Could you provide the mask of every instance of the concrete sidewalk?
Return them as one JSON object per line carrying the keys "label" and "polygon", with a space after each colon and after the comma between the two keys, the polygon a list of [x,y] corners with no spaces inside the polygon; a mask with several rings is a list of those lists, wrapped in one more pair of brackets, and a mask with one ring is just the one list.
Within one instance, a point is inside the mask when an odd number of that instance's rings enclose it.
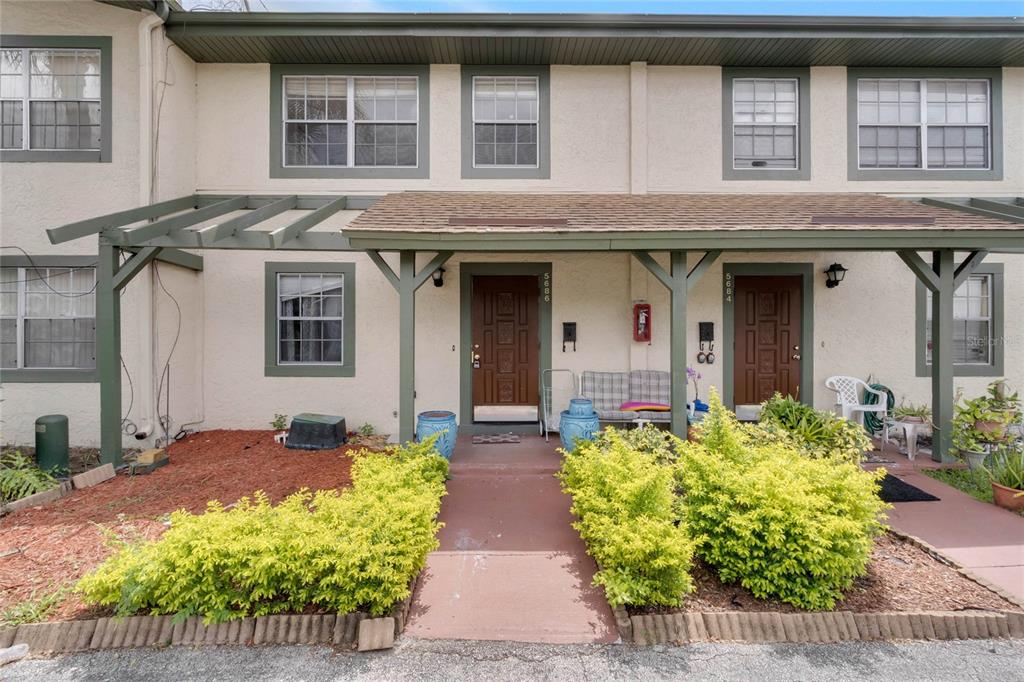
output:
{"label": "concrete sidewalk", "polygon": [[570,499],[562,493],[554,474],[561,464],[554,445],[536,437],[524,437],[519,444],[473,445],[469,438],[460,438],[452,461],[451,476],[439,519],[446,524],[439,535],[440,550],[431,554],[418,586],[406,632],[408,636],[437,639],[465,639],[552,643],[605,643],[617,640],[614,620],[601,590],[590,585],[597,567],[571,524]]}
{"label": "concrete sidewalk", "polygon": [[979,575],[1024,600],[1024,517],[976,499],[920,472],[921,468],[932,468],[935,464],[924,459],[911,463],[903,456],[887,454],[897,462],[893,465],[884,465],[891,474],[927,492],[939,497],[940,501],[896,503],[889,514],[889,525],[903,532],[918,537],[936,547]]}

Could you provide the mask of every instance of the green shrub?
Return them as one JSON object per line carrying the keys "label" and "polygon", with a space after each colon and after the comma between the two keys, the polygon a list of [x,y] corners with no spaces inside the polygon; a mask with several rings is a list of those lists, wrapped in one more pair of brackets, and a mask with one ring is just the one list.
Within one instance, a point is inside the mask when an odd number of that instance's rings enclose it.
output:
{"label": "green shrub", "polygon": [[859,462],[862,456],[873,448],[872,442],[863,428],[858,424],[842,418],[831,412],[817,410],[790,397],[783,397],[776,392],[773,398],[762,405],[760,424],[769,434],[781,428],[793,436],[802,454],[812,458],[844,459],[853,462]]}
{"label": "green shrub", "polygon": [[630,444],[630,436],[609,427],[595,442],[580,442],[571,454],[567,454],[559,477],[565,490],[573,497],[572,511],[578,519],[574,524],[600,568],[593,583],[604,587],[608,601],[614,605],[678,605],[693,588],[689,573],[692,555],[692,544],[680,522],[672,468],[659,462],[657,453],[637,449]]}
{"label": "green shrub", "polygon": [[878,481],[885,472],[867,473],[850,461],[811,458],[781,441],[760,440],[751,436],[754,432],[741,426],[712,390],[711,410],[702,428],[702,442],[680,444],[676,474],[684,493],[684,518],[697,545],[695,553],[716,570],[724,583],[738,582],[760,598],[776,598],[805,609],[830,609],[857,577],[865,574],[875,537],[883,530],[880,517],[886,506],[877,495]]}
{"label": "green shrub", "polygon": [[16,451],[0,456],[0,504],[20,499],[56,487],[59,483],[52,474],[37,467],[33,461],[20,452]]}
{"label": "green shrub", "polygon": [[352,468],[353,487],[343,491],[297,492],[273,507],[261,491],[228,510],[214,500],[203,514],[194,515],[182,510],[171,514],[171,526],[159,541],[121,544],[120,550],[77,584],[87,603],[113,607],[120,616],[134,613],[200,615],[209,622],[301,610],[310,605],[341,613],[363,609],[380,616],[409,594],[410,580],[423,569],[427,554],[438,546],[435,536],[440,524],[435,520],[443,494],[448,462],[436,454],[432,440],[383,453],[357,452]]}

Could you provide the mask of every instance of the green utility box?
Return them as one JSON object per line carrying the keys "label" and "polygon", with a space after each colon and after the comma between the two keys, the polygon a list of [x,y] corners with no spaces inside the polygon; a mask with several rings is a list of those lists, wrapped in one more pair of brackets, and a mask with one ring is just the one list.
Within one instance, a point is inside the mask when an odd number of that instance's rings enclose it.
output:
{"label": "green utility box", "polygon": [[67,415],[46,415],[38,418],[35,422],[35,446],[37,466],[41,469],[60,475],[66,475],[69,471],[69,423]]}
{"label": "green utility box", "polygon": [[346,423],[344,417],[340,416],[309,413],[304,413],[295,416],[292,420],[286,443],[286,448],[309,450],[331,449],[339,447],[347,441]]}

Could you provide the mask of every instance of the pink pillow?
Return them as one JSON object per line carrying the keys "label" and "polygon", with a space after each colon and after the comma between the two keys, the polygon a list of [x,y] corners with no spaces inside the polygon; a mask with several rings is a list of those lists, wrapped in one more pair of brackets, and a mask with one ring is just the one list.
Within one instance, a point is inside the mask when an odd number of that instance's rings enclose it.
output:
{"label": "pink pillow", "polygon": [[637,401],[629,401],[622,404],[619,409],[621,411],[646,411],[667,412],[671,410],[670,405],[660,403]]}

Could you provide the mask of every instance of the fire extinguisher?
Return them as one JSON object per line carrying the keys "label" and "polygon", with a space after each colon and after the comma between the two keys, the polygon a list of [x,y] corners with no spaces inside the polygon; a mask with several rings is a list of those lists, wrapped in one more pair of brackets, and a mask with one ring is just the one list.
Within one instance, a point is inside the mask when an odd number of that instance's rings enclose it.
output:
{"label": "fire extinguisher", "polygon": [[638,303],[633,305],[633,339],[637,342],[651,342],[651,305],[646,303]]}

